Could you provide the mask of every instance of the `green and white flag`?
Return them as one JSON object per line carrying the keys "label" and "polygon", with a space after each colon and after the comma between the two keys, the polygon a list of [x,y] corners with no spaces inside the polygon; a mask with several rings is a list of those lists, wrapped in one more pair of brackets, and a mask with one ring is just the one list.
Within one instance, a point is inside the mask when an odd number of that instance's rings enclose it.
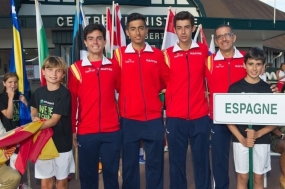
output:
{"label": "green and white flag", "polygon": [[48,57],[49,53],[49,52],[46,35],[45,32],[43,25],[42,20],[39,9],[39,5],[38,0],[35,0],[36,19],[36,23],[37,39],[38,51],[39,69],[41,84],[41,86],[47,85],[44,77],[41,71],[41,68],[45,59]]}

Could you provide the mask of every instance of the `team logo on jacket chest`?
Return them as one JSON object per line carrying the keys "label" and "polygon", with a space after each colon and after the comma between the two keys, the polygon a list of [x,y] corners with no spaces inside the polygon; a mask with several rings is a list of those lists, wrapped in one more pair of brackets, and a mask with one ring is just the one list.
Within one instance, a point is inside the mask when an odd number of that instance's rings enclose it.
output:
{"label": "team logo on jacket chest", "polygon": [[183,54],[181,53],[177,53],[174,55],[174,59],[175,58],[183,57]]}
{"label": "team logo on jacket chest", "polygon": [[102,68],[99,70],[106,71],[112,71],[112,68]]}
{"label": "team logo on jacket chest", "polygon": [[87,70],[85,70],[85,73],[95,72],[96,70],[93,68],[89,68],[91,67],[87,68]]}
{"label": "team logo on jacket chest", "polygon": [[242,65],[235,65],[236,68],[244,68],[244,66]]}
{"label": "team logo on jacket chest", "polygon": [[224,65],[219,63],[220,64],[215,65],[215,68],[224,68]]}
{"label": "team logo on jacket chest", "polygon": [[130,59],[125,60],[125,63],[134,63],[135,61],[129,58]]}
{"label": "team logo on jacket chest", "polygon": [[190,52],[190,55],[202,55],[202,52]]}
{"label": "team logo on jacket chest", "polygon": [[146,59],[146,62],[153,63],[155,63],[156,65],[157,61],[157,60],[150,59]]}

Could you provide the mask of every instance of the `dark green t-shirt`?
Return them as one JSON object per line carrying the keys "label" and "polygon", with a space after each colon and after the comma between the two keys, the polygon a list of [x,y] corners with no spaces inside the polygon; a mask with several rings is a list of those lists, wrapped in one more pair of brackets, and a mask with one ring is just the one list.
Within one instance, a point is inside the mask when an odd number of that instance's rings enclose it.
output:
{"label": "dark green t-shirt", "polygon": [[8,131],[9,131],[16,128],[16,127],[20,126],[20,122],[19,105],[19,94],[20,93],[16,92],[13,99],[13,115],[12,119],[9,119],[5,117],[2,113],[2,111],[8,108],[8,94],[5,92],[4,92],[0,94],[0,105],[1,117],[1,121],[7,132]]}
{"label": "dark green t-shirt", "polygon": [[52,138],[59,153],[67,152],[72,149],[72,136],[71,119],[70,114],[71,116],[71,102],[70,93],[68,89],[61,85],[57,90],[53,91],[49,91],[46,86],[41,87],[36,90],[33,94],[30,102],[30,106],[36,108],[38,112],[38,117],[41,119],[50,119],[52,116],[52,114],[57,114],[62,116],[55,126],[51,127],[54,133]]}

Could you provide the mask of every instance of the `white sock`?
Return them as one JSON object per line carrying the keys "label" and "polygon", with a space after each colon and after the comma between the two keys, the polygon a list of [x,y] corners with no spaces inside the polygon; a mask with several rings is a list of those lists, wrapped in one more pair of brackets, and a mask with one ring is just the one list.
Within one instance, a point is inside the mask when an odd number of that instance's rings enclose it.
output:
{"label": "white sock", "polygon": [[143,148],[140,148],[139,151],[139,156],[143,156],[144,155],[144,151]]}

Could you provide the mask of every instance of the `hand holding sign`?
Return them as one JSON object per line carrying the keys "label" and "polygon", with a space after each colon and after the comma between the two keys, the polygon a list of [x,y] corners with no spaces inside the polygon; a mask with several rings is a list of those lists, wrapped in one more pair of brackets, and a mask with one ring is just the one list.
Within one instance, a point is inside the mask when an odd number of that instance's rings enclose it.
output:
{"label": "hand holding sign", "polygon": [[250,138],[256,140],[254,139],[258,138],[257,135],[257,131],[256,131],[252,129],[247,129],[245,130],[247,134],[247,138]]}
{"label": "hand holding sign", "polygon": [[251,138],[246,138],[246,147],[250,147],[249,148],[254,146],[255,142],[255,139]]}

